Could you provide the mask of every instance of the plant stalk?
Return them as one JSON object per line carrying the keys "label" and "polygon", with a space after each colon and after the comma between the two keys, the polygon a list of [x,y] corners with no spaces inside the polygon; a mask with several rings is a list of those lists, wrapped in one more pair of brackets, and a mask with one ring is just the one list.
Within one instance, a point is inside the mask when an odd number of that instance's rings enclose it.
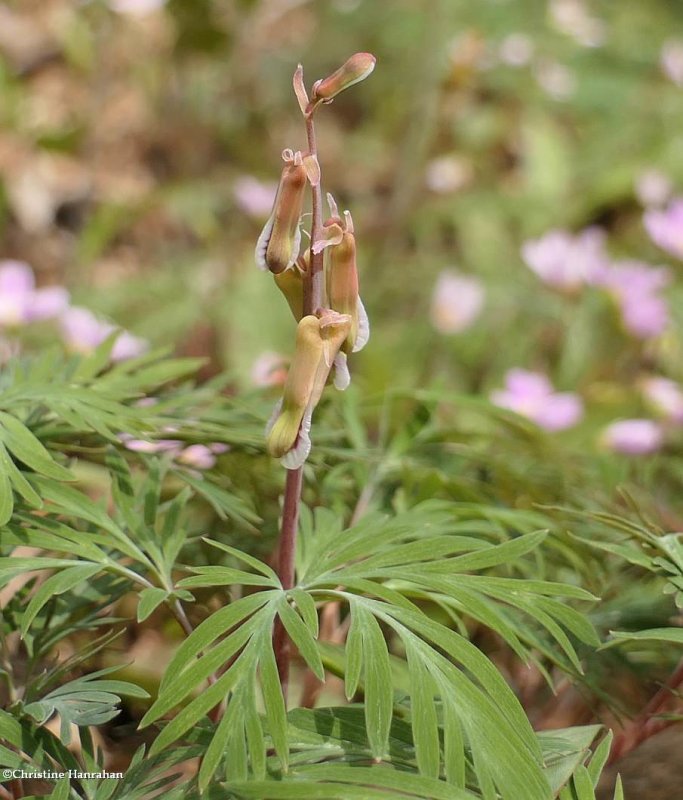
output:
{"label": "plant stalk", "polygon": [[[303,466],[295,470],[287,470],[284,493],[277,572],[284,590],[291,589],[295,584],[295,558],[299,511],[303,478]],[[303,312],[304,316],[312,314],[324,305],[324,287],[323,252],[313,253],[312,244],[320,239],[322,232],[322,191],[320,183],[312,187],[312,211],[311,246],[309,268],[304,277],[304,293]],[[288,687],[291,650],[289,638],[279,618],[275,622],[273,637],[273,646],[281,685],[286,704]],[[305,114],[306,130],[309,154],[317,158],[317,147],[313,117],[315,106]]]}
{"label": "plant stalk", "polygon": [[675,720],[659,719],[654,718],[663,708],[683,683],[683,659],[678,665],[665,684],[660,688],[630,725],[618,735],[614,739],[607,764],[612,764],[636,748],[647,739],[672,724]]}

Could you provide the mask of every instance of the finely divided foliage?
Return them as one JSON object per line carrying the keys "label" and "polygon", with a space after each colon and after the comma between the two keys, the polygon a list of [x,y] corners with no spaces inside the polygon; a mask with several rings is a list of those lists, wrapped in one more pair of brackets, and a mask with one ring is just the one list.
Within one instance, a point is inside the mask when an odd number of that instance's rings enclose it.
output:
{"label": "finely divided foliage", "polygon": [[[438,800],[591,800],[611,744],[598,725],[537,734],[505,677],[473,640],[475,630],[487,630],[519,659],[549,678],[552,668],[580,681],[584,656],[601,643],[587,614],[598,598],[576,584],[536,577],[547,559],[569,571],[574,566],[561,542],[549,535],[552,515],[505,508],[499,502],[451,500],[397,501],[391,513],[300,503],[292,584],[257,554],[265,526],[249,501],[242,473],[246,462],[270,477],[262,432],[267,412],[260,398],[231,398],[220,379],[198,387],[190,379],[199,363],[155,353],[111,365],[115,333],[89,357],[65,357],[56,351],[15,362],[0,377],[0,586],[2,613],[0,676],[7,708],[0,712],[0,764],[11,769],[100,771],[104,758],[93,732],[118,715],[122,702],[147,709],[140,724],[145,736],[122,780],[82,778],[53,780],[47,796],[58,799],[139,800],[162,795],[166,798],[434,798]],[[347,336],[367,334],[354,276],[344,302],[345,329],[331,342],[325,311],[313,316],[316,360],[302,395],[290,384],[281,411],[293,426],[287,448],[297,449],[306,417],[317,404],[336,358],[356,349]],[[137,672],[111,656],[127,626],[150,620],[175,620],[183,634],[157,686],[145,686]],[[403,430],[367,482],[362,469],[368,439],[349,399],[344,407],[349,443],[320,450],[351,476],[354,492],[379,487],[410,448]],[[287,706],[281,656],[273,630],[279,628],[296,658],[301,680],[341,677],[347,704]],[[598,542],[603,549],[649,568],[665,570],[679,592],[682,567],[680,541],[633,528],[634,547]],[[189,445],[216,443],[231,448],[225,459],[235,467],[201,473],[162,449],[141,452],[126,446],[132,439],[153,443],[170,438]],[[328,79],[314,86],[310,103],[298,69],[295,87],[304,115],[371,73],[375,58],[359,53]],[[298,261],[300,200],[297,196],[295,222],[279,230],[273,221],[258,251],[267,266],[313,272],[314,262]],[[323,635],[319,616],[328,608],[335,610],[344,645]],[[316,189],[320,176],[312,153],[291,156]],[[339,230],[351,252],[355,273],[355,246],[350,215]],[[676,631],[649,631],[650,639],[681,641]],[[15,796],[27,796],[20,782],[12,787]]]}

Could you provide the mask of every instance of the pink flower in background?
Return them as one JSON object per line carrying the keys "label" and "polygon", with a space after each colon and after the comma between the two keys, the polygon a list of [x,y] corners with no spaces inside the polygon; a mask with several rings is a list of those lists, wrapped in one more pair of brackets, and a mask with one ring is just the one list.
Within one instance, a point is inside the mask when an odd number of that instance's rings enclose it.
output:
{"label": "pink flower in background", "polygon": [[575,75],[569,68],[562,64],[556,62],[542,61],[536,65],[535,72],[536,80],[543,91],[552,98],[559,101],[565,101],[575,93],[577,83]]}
{"label": "pink flower in background", "polygon": [[665,75],[674,83],[678,86],[683,87],[683,40],[679,39],[670,39],[663,43],[660,55],[660,66]]}
{"label": "pink flower in background", "polygon": [[511,67],[519,67],[527,65],[531,60],[534,54],[535,47],[533,41],[528,35],[521,33],[512,33],[504,37],[500,44],[498,50],[498,54],[501,61]]}
{"label": "pink flower in background", "polygon": [[277,190],[277,182],[262,182],[251,176],[244,176],[239,178],[234,182],[233,191],[235,199],[242,211],[251,216],[258,218],[268,218],[271,212]]}
{"label": "pink flower in background", "polygon": [[178,440],[158,440],[152,441],[136,439],[128,434],[120,434],[120,438],[126,448],[131,451],[149,454],[169,453],[175,455],[179,453],[182,449],[182,442]]}
{"label": "pink flower in background", "polygon": [[601,443],[608,449],[620,454],[633,455],[645,455],[654,453],[661,448],[664,438],[663,430],[656,422],[646,419],[627,419],[614,422],[605,428],[601,436]]}
{"label": "pink flower in background", "polygon": [[600,283],[614,295],[620,310],[624,326],[627,331],[638,338],[646,339],[661,335],[670,320],[667,300],[658,293],[670,283],[670,275],[668,269],[653,267],[638,261],[625,261],[615,263],[604,275]]}
{"label": "pink flower in background", "polygon": [[[98,319],[92,312],[87,309],[79,307],[70,307],[61,315],[61,325],[64,338],[68,346],[77,352],[88,353],[95,349],[113,332],[117,330],[116,326]],[[125,331],[121,331],[114,344],[111,355],[112,361],[120,361],[136,357],[144,353],[148,348],[148,342]]]}
{"label": "pink flower in background", "polygon": [[194,444],[185,448],[179,456],[178,461],[188,466],[194,467],[198,469],[210,469],[216,464],[216,456],[212,448],[201,444]]}
{"label": "pink flower in background", "polygon": [[667,378],[657,376],[653,376],[644,379],[641,383],[641,389],[644,397],[656,412],[672,422],[679,424],[683,423],[683,390],[679,384]]}
{"label": "pink flower in background", "polygon": [[647,169],[638,175],[635,184],[635,193],[639,201],[642,205],[647,207],[654,206],[660,206],[666,203],[671,195],[673,188],[670,179],[662,172],[656,169]]}
{"label": "pink flower in background", "polygon": [[256,359],[252,365],[251,372],[251,380],[254,385],[259,387],[282,386],[286,380],[287,374],[287,360],[283,355],[270,351],[265,351]]}
{"label": "pink flower in background", "polygon": [[485,291],[480,281],[474,277],[465,275],[452,270],[444,270],[439,275],[434,288],[430,315],[432,324],[436,330],[443,334],[452,334],[459,333],[470,327],[479,315],[483,306],[485,297]]}
{"label": "pink flower in background", "polygon": [[556,393],[548,378],[543,374],[520,369],[512,369],[505,375],[505,389],[492,392],[490,399],[497,406],[508,409],[528,418],[547,431],[558,431],[574,426],[583,418],[583,403],[575,393]]}
{"label": "pink flower in background", "polygon": [[463,189],[471,180],[473,176],[473,169],[471,164],[466,160],[457,156],[449,155],[444,155],[431,160],[427,165],[425,172],[425,183],[430,190],[439,194],[449,194]]}
{"label": "pink flower in background", "polygon": [[673,200],[668,207],[662,210],[651,209],[644,214],[644,225],[652,241],[662,249],[674,256],[683,260],[683,196]]}
{"label": "pink flower in background", "polygon": [[51,287],[36,289],[33,271],[27,264],[17,261],[0,261],[0,326],[13,327],[36,321],[58,316],[68,307],[69,295],[63,287]]}
{"label": "pink flower in background", "polygon": [[589,228],[575,235],[563,230],[553,230],[538,239],[526,242],[522,248],[522,257],[527,265],[545,283],[555,288],[567,291],[575,291],[584,285],[594,283],[601,278],[608,266],[609,259],[605,249],[605,233],[597,228]]}
{"label": "pink flower in background", "polygon": [[109,0],[109,5],[112,10],[118,13],[134,16],[143,16],[158,10],[165,6],[166,0]]}
{"label": "pink flower in background", "polygon": [[582,0],[550,0],[549,11],[552,21],[557,29],[573,38],[580,44],[586,47],[598,47],[603,44],[606,36],[606,27],[603,21],[591,15],[587,6]]}

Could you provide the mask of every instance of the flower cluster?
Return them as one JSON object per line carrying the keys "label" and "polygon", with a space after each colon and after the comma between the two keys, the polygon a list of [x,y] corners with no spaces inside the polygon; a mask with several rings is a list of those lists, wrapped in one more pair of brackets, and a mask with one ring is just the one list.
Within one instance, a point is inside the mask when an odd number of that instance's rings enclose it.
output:
{"label": "flower cluster", "polygon": [[[277,287],[285,297],[297,325],[295,350],[283,387],[283,396],[278,402],[266,429],[267,451],[291,470],[299,468],[307,459],[311,446],[309,434],[312,415],[332,374],[335,388],[345,390],[351,381],[346,358],[366,345],[369,337],[369,323],[359,292],[355,232],[350,211],[340,214],[334,198],[328,193],[329,217],[322,223],[321,208],[320,168],[314,148],[309,152],[283,150],[284,164],[269,217],[257,241],[254,258],[260,268],[271,273]],[[329,77],[314,84],[310,101],[304,86],[302,68],[298,68],[294,76],[294,89],[302,112],[309,125],[317,104],[331,102],[341,91],[362,80],[374,69],[375,57],[366,53],[357,53]],[[301,254],[301,221],[306,190],[309,185],[314,193],[314,213],[310,251]],[[264,382],[272,384],[272,366]]]}
{"label": "flower cluster", "polygon": [[[61,286],[36,288],[34,274],[28,265],[20,261],[7,260],[0,262],[0,329],[10,330],[19,328],[33,322],[49,319],[57,319],[67,348],[77,352],[87,353],[93,350],[118,329],[115,325],[99,319],[88,309],[70,305],[70,294]],[[114,342],[111,354],[112,360],[119,361],[138,356],[145,352],[148,347],[148,342],[125,331],[121,331]]]}
{"label": "flower cluster", "polygon": [[613,298],[618,308],[623,326],[627,333],[638,339],[649,339],[660,335],[665,329],[669,320],[668,303],[661,293],[670,281],[668,270],[638,261],[612,261],[605,247],[605,234],[598,229],[590,228],[574,235],[562,230],[553,230],[538,239],[523,244],[521,255],[526,264],[546,285],[574,295],[587,286],[599,287]]}

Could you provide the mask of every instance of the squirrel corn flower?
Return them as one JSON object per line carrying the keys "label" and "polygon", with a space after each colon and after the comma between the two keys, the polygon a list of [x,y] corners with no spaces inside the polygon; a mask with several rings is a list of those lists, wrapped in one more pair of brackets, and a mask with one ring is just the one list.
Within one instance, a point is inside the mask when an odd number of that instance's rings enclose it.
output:
{"label": "squirrel corn flower", "polygon": [[309,454],[311,445],[309,434],[312,414],[319,401],[332,365],[343,342],[347,336],[351,320],[348,315],[339,314],[326,308],[317,315],[309,315],[302,318],[297,328],[296,349],[285,385],[282,399],[278,402],[267,428],[267,450],[272,456],[281,458],[283,465],[289,469],[295,469],[302,465]]}
{"label": "squirrel corn flower", "polygon": [[276,274],[273,276],[276,284],[286,299],[289,306],[296,321],[300,321],[303,315],[303,303],[304,293],[302,272],[296,264],[292,268]]}
{"label": "squirrel corn flower", "polygon": [[281,154],[285,165],[282,172],[271,214],[257,242],[255,253],[256,262],[259,267],[277,274],[293,266],[299,254],[301,235],[299,227],[307,179],[307,171],[302,154],[287,149]]}
{"label": "squirrel corn flower", "polygon": [[360,351],[366,344],[369,338],[369,321],[359,294],[359,284],[356,260],[356,247],[353,222],[349,211],[344,211],[344,221],[340,219],[334,199],[328,195],[332,215],[326,222],[324,228],[325,241],[313,244],[314,252],[330,246],[330,254],[327,275],[327,292],[329,304],[332,309],[351,318],[351,325],[346,339],[343,343],[341,349],[344,354]]}
{"label": "squirrel corn flower", "polygon": [[373,72],[377,60],[372,54],[361,52],[353,55],[338,69],[327,78],[317,81],[313,87],[313,102],[320,101],[329,102],[342,91],[363,80]]}

